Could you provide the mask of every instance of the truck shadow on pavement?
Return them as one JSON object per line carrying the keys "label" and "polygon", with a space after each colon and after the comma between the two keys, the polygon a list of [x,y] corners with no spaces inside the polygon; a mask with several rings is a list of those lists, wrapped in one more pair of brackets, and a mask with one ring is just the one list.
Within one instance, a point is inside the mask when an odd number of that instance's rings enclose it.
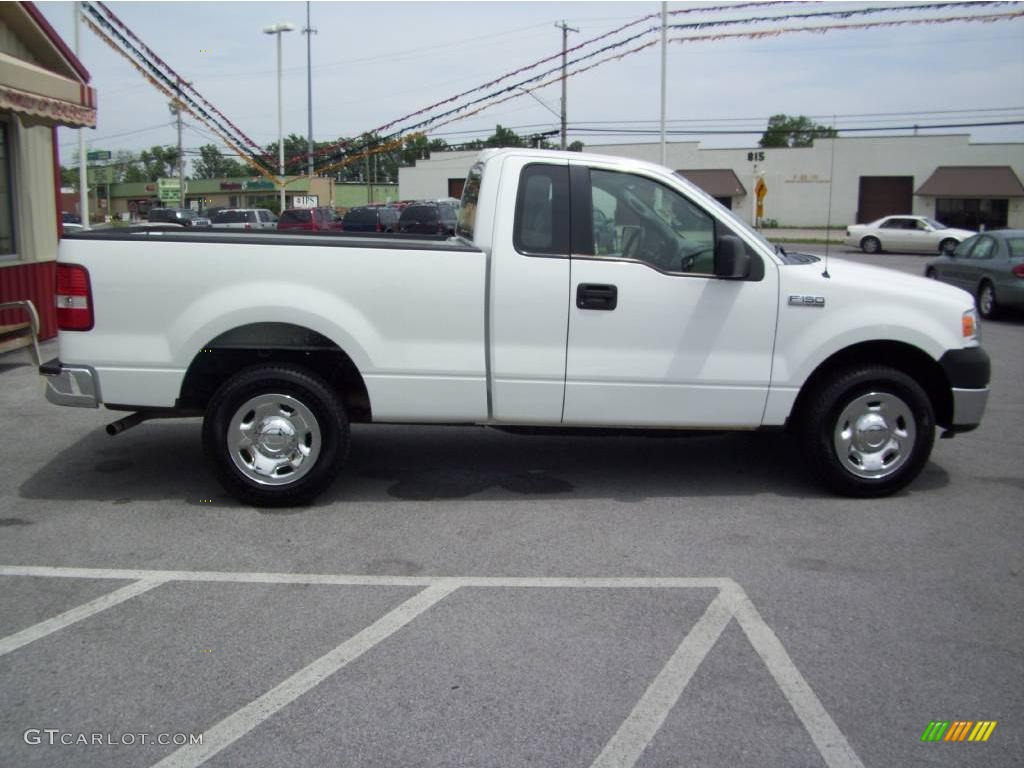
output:
{"label": "truck shadow on pavement", "polygon": [[[833,498],[811,482],[802,468],[799,447],[791,436],[773,433],[728,433],[691,436],[549,435],[520,435],[473,427],[419,427],[355,425],[349,462],[335,483],[314,503],[315,507],[348,502],[370,502],[587,498],[634,502],[663,497],[702,497],[768,494],[796,498]],[[20,496],[30,499],[109,501],[114,504],[174,499],[197,506],[241,507],[223,491],[210,470],[202,453],[198,421],[148,424],[112,439],[99,428],[66,448],[19,486]],[[945,486],[950,478],[944,469],[932,462],[904,494],[931,491]],[[269,512],[302,512],[299,508]]]}

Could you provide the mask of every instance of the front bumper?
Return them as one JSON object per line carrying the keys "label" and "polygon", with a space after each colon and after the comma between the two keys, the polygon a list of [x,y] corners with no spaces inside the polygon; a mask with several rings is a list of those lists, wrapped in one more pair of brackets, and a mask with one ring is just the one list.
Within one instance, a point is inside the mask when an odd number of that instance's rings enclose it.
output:
{"label": "front bumper", "polygon": [[98,408],[100,403],[98,381],[95,371],[89,366],[62,364],[59,359],[53,359],[39,366],[39,373],[46,378],[46,398],[49,402],[59,405],[77,407]]}
{"label": "front bumper", "polygon": [[990,388],[980,389],[952,389],[953,401],[953,410],[952,423],[950,429],[954,432],[964,432],[973,430],[980,424],[990,393]]}
{"label": "front bumper", "polygon": [[947,351],[939,361],[951,386],[953,406],[949,428],[950,432],[965,432],[973,430],[980,424],[990,393],[990,359],[986,352],[979,347]]}

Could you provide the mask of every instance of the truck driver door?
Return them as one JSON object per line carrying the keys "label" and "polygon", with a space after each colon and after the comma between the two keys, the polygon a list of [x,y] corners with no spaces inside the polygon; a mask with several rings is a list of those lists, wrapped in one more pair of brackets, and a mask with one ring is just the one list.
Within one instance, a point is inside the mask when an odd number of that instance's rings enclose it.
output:
{"label": "truck driver door", "polygon": [[[565,399],[562,423],[569,425],[756,427],[761,423],[770,381],[778,297],[777,265],[759,255],[704,205],[668,185],[648,176],[572,164],[573,231]],[[726,243],[746,249],[753,263],[747,279],[725,279],[714,276],[715,250]]]}

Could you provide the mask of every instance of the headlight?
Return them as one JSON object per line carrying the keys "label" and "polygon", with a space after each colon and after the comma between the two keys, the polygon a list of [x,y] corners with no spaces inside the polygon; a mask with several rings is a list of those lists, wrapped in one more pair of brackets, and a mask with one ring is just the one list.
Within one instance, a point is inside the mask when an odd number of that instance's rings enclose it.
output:
{"label": "headlight", "polygon": [[962,336],[964,341],[980,341],[981,335],[980,326],[976,310],[972,308],[962,313]]}

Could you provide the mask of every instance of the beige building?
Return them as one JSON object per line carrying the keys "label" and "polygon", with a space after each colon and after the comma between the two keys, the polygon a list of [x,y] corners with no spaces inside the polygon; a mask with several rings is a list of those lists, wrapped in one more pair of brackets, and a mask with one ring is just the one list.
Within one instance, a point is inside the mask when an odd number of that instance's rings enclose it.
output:
{"label": "beige building", "polygon": [[[57,150],[57,126],[96,127],[96,94],[89,84],[89,74],[31,2],[0,2],[0,302],[29,299],[35,304],[42,320],[41,336],[45,338],[56,334],[54,295],[55,263],[60,227],[60,180]],[[0,312],[0,325],[25,320],[18,312]]]}
{"label": "beige building", "polygon": [[[667,165],[691,180],[749,222],[753,220],[755,180],[762,178],[767,187],[763,217],[789,227],[842,226],[902,213],[932,216],[950,225],[976,229],[980,226],[1024,228],[1024,143],[972,143],[967,135],[930,135],[818,139],[808,148],[775,148],[705,149],[697,142],[675,142],[667,144]],[[461,192],[461,184],[478,152],[434,153],[430,159],[399,170],[399,185],[402,198],[436,198]],[[660,144],[586,145],[585,152],[622,156],[656,163],[660,161]]]}

